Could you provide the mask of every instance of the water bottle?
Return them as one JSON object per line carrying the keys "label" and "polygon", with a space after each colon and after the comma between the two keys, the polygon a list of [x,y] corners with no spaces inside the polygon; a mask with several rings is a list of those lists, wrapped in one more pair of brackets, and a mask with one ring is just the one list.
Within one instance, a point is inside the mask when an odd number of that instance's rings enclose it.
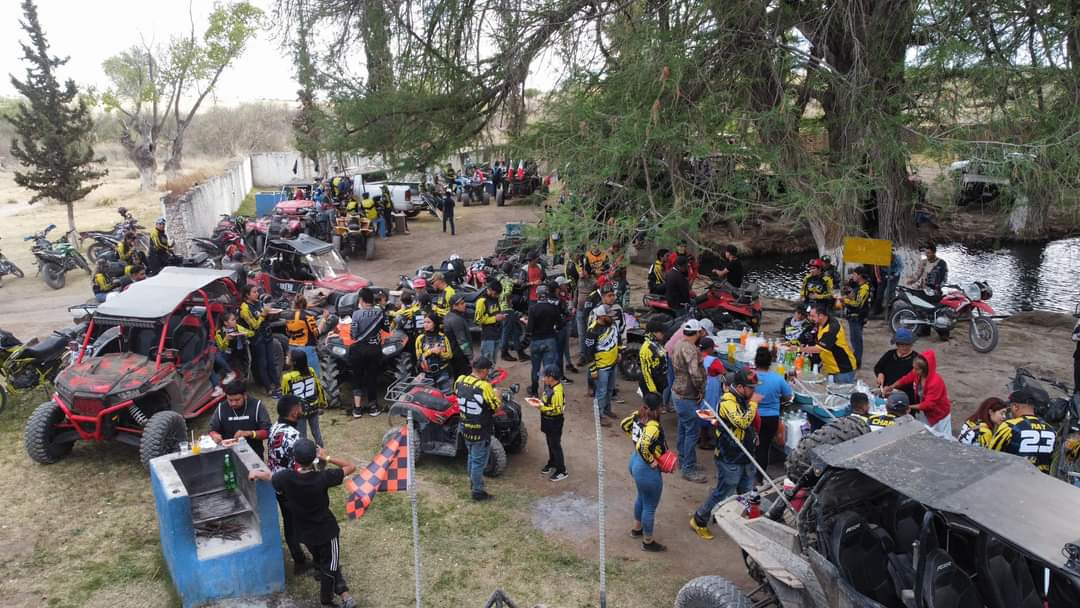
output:
{"label": "water bottle", "polygon": [[230,454],[226,453],[224,460],[223,470],[224,486],[227,491],[235,491],[237,488],[237,481],[235,467],[232,461]]}

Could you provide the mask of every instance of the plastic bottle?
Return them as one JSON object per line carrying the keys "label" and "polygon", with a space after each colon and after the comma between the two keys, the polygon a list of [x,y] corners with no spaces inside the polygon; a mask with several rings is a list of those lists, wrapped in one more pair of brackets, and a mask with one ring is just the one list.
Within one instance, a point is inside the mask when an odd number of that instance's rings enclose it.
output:
{"label": "plastic bottle", "polygon": [[237,488],[237,481],[235,467],[232,461],[230,454],[226,453],[224,459],[223,472],[224,484],[226,491],[235,491]]}
{"label": "plastic bottle", "polygon": [[745,348],[747,341],[749,337],[749,331],[744,328],[741,333],[739,338],[740,346]]}
{"label": "plastic bottle", "polygon": [[727,344],[727,355],[729,362],[735,363],[736,358],[736,345],[733,339],[728,339]]}
{"label": "plastic bottle", "polygon": [[794,365],[796,372],[802,372],[804,367],[805,360],[803,355],[800,353],[795,356]]}

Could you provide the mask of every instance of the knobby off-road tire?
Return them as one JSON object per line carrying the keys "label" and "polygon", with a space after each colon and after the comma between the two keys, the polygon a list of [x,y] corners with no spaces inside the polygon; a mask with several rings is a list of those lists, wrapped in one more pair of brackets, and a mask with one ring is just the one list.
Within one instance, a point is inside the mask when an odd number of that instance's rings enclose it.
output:
{"label": "knobby off-road tire", "polygon": [[914,332],[918,329],[919,326],[906,324],[905,321],[917,321],[918,317],[914,310],[907,304],[897,302],[894,306],[889,318],[890,329],[894,334],[900,327],[906,327]]}
{"label": "knobby off-road tire", "polygon": [[276,376],[279,380],[284,371],[285,361],[285,355],[288,349],[288,340],[284,335],[274,334],[270,347],[270,355],[272,364]]}
{"label": "knobby off-road tire", "polygon": [[998,344],[999,336],[998,328],[996,324],[992,319],[981,317],[975,317],[970,321],[969,336],[969,340],[975,350],[980,353],[988,353],[994,350]]}
{"label": "knobby off-road tire", "polygon": [[115,250],[111,247],[100,243],[94,243],[89,246],[87,252],[87,256],[91,262],[96,264],[99,258]]}
{"label": "knobby off-road tire", "polygon": [[490,441],[489,458],[484,471],[484,476],[494,478],[502,475],[505,471],[507,467],[507,455],[506,450],[502,443],[495,437],[491,437]]}
{"label": "knobby off-road tire", "polygon": [[789,479],[797,483],[811,467],[810,450],[819,446],[835,445],[870,432],[868,424],[864,421],[853,416],[847,416],[831,421],[825,426],[802,438],[796,448],[789,457],[786,464],[786,474]]}
{"label": "knobby off-road tire", "polygon": [[495,196],[497,206],[501,207],[505,205],[505,199],[506,201],[505,193],[505,189],[500,189]]}
{"label": "knobby off-road tire", "polygon": [[13,275],[18,278],[24,278],[25,274],[17,265],[9,261],[8,263],[7,261],[9,273]]}
{"label": "knobby off-road tire", "polygon": [[805,553],[811,548],[823,553],[822,547],[819,546],[818,537],[818,526],[819,520],[816,500],[814,494],[810,492],[807,496],[800,511],[795,516],[795,527],[798,533],[798,537],[801,549]]}
{"label": "knobby off-road tire", "polygon": [[375,258],[376,250],[376,238],[374,234],[366,238],[364,256],[365,261],[370,261]]}
{"label": "knobby off-road tire", "polygon": [[624,379],[635,382],[640,381],[643,377],[640,362],[640,346],[636,345],[627,346],[623,351],[621,359],[619,363],[619,370]]}
{"label": "knobby off-road tire", "polygon": [[684,585],[680,590],[675,601],[675,608],[752,608],[753,604],[747,596],[741,592],[734,583],[721,576],[703,576],[694,579]]}
{"label": "knobby off-road tire", "polygon": [[516,441],[506,447],[506,451],[511,454],[518,454],[524,451],[528,442],[528,430],[522,421],[519,435]]}
{"label": "knobby off-road tire", "polygon": [[166,410],[154,414],[144,428],[140,445],[140,459],[145,469],[149,469],[149,463],[153,458],[176,451],[181,441],[188,437],[186,422],[181,414],[170,410]]}
{"label": "knobby off-road tire", "polygon": [[54,401],[48,401],[39,405],[29,417],[24,433],[24,442],[27,453],[32,460],[40,464],[52,464],[66,457],[72,450],[74,442],[68,442],[60,443],[56,442],[56,436],[60,431],[56,427],[65,417],[62,409]]}
{"label": "knobby off-road tire", "polygon": [[325,353],[319,352],[321,379],[323,386],[328,408],[333,408],[344,407],[347,405],[351,406],[351,397],[348,404],[345,403],[341,390],[340,369],[336,359]]}
{"label": "knobby off-road tire", "polygon": [[62,289],[66,283],[66,275],[63,268],[56,264],[47,263],[42,266],[41,272],[44,282],[50,287],[56,290]]}

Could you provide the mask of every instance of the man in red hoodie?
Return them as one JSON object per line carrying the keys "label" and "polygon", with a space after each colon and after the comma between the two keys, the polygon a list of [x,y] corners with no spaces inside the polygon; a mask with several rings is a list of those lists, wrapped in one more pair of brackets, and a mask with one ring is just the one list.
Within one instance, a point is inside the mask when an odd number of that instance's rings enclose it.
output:
{"label": "man in red hoodie", "polygon": [[947,438],[952,438],[951,416],[951,407],[945,382],[937,372],[936,353],[932,350],[927,350],[915,357],[912,371],[902,377],[892,384],[885,387],[883,391],[886,395],[897,388],[909,385],[914,386],[915,402],[909,407],[935,434]]}

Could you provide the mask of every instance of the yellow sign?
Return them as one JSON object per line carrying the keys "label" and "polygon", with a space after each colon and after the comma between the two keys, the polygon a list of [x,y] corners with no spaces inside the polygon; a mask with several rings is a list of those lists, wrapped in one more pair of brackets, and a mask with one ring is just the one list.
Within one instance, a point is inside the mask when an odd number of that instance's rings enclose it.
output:
{"label": "yellow sign", "polygon": [[853,237],[845,237],[844,242],[844,262],[848,264],[864,264],[878,266],[889,266],[891,262],[891,251],[892,243],[888,240]]}

